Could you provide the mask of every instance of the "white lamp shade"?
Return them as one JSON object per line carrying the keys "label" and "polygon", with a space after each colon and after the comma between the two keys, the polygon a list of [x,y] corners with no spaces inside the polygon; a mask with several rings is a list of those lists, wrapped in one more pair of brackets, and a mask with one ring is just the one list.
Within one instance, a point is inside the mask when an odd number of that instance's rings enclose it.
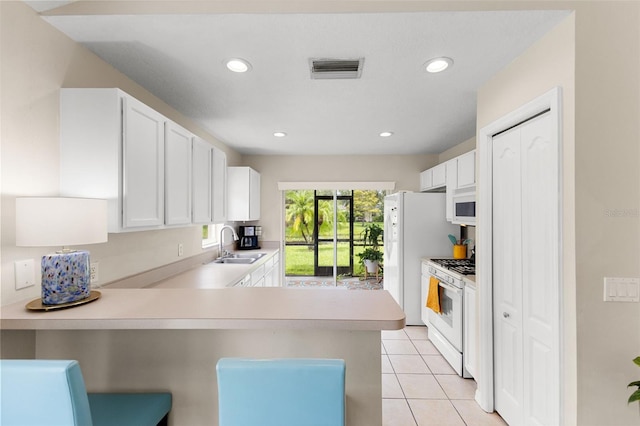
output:
{"label": "white lamp shade", "polygon": [[16,246],[40,246],[44,247],[57,246],[68,246],[108,242],[107,223],[107,201],[98,199],[49,197],[16,198]]}

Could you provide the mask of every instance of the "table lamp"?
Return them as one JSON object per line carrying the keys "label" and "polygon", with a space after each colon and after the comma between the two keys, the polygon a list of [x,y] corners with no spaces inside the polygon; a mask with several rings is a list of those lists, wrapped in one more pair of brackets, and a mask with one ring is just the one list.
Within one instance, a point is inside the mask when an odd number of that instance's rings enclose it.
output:
{"label": "table lamp", "polygon": [[66,246],[102,243],[107,241],[107,201],[98,199],[49,197],[31,197],[27,198],[16,198],[16,246],[39,247],[61,246],[63,248],[55,253],[43,256],[41,262],[42,284],[42,304],[47,305],[60,305],[86,299],[90,294],[90,260],[88,251],[70,250]]}

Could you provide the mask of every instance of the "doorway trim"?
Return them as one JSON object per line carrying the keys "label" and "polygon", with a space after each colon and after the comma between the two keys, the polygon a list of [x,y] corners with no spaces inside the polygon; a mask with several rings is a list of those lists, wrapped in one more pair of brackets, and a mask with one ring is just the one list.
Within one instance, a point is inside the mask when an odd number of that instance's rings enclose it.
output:
{"label": "doorway trim", "polygon": [[563,411],[563,396],[562,387],[563,367],[562,344],[564,332],[563,328],[562,259],[562,156],[561,87],[556,87],[479,130],[477,142],[479,172],[478,179],[478,200],[479,204],[478,225],[479,231],[478,235],[479,253],[476,265],[476,272],[478,281],[479,317],[479,355],[476,400],[484,411],[494,412],[494,367],[493,298],[493,272],[492,181],[493,172],[492,161],[492,146],[493,136],[517,125],[545,111],[550,109],[552,134],[556,138],[558,165],[558,242],[558,301],[559,348],[558,359],[559,367],[560,399],[559,414],[561,422]]}

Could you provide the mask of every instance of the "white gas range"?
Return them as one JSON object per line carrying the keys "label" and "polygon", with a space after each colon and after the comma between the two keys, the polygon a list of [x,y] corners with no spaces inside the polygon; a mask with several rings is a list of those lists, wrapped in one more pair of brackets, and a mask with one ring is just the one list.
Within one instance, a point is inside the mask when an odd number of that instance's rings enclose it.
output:
{"label": "white gas range", "polygon": [[438,279],[440,290],[440,301],[441,313],[439,314],[429,309],[428,313],[429,329],[429,338],[444,357],[459,375],[466,378],[473,377],[464,367],[463,335],[464,331],[463,323],[464,301],[464,275],[475,275],[475,264],[469,259],[429,259],[428,268],[429,275]]}

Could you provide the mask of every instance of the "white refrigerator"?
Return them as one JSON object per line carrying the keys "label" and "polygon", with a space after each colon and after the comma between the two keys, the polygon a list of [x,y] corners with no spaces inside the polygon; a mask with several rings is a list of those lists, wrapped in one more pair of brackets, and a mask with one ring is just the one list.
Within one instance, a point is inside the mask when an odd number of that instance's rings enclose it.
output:
{"label": "white refrigerator", "polygon": [[452,245],[447,234],[458,236],[460,228],[446,221],[445,193],[423,193],[401,192],[384,197],[384,289],[388,290],[406,314],[406,325],[423,325],[421,318],[421,305],[425,303],[421,298],[421,261],[422,257],[439,258],[452,258]]}

